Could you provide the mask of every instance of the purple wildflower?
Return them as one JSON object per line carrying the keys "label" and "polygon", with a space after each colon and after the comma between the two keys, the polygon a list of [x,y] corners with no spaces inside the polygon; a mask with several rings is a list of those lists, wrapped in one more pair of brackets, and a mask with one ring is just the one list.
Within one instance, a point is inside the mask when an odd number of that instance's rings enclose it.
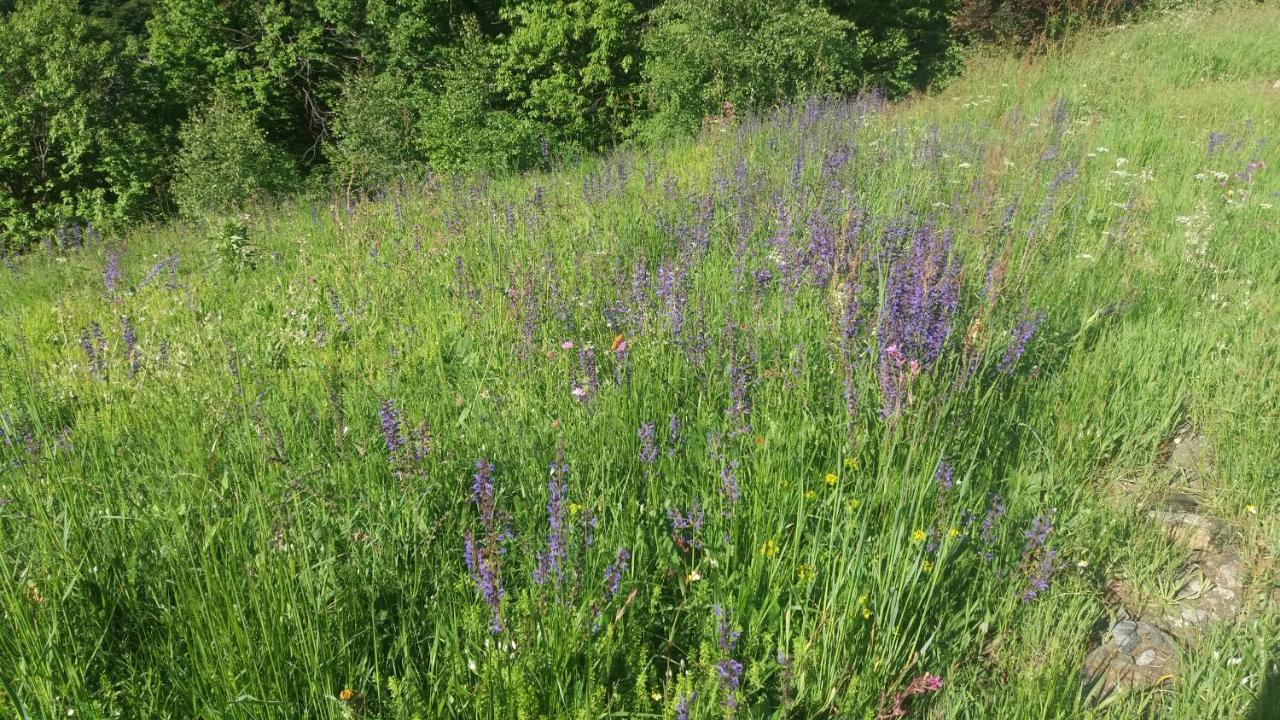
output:
{"label": "purple wildflower", "polygon": [[909,386],[920,373],[927,371],[938,356],[951,333],[957,307],[960,282],[960,265],[952,257],[950,231],[938,232],[929,224],[916,228],[907,244],[898,239],[908,234],[906,228],[899,226],[887,230],[889,247],[885,299],[877,332],[880,348],[879,374],[883,397],[882,416],[891,417],[902,407],[904,398],[910,402]]}
{"label": "purple wildflower", "polygon": [[349,333],[349,328],[345,313],[335,290],[329,289],[327,293],[327,300],[340,330],[344,333]]}
{"label": "purple wildflower", "polygon": [[740,498],[740,490],[736,479],[737,461],[731,461],[723,466],[721,473],[721,492],[726,502],[726,506],[722,512],[725,517],[732,517],[733,510]]}
{"label": "purple wildflower", "polygon": [[738,692],[743,671],[743,663],[731,658],[726,658],[717,663],[717,673],[722,687],[726,693],[724,704],[727,708],[733,709],[738,707]]}
{"label": "purple wildflower", "polygon": [[487,532],[496,532],[495,521],[496,506],[494,485],[492,480],[493,464],[483,459],[478,459],[475,464],[476,471],[473,475],[472,498],[480,512],[482,524]]}
{"label": "purple wildflower", "polygon": [[677,546],[686,552],[690,548],[701,548],[702,544],[698,537],[704,522],[703,512],[697,502],[687,514],[673,508],[668,510],[668,516],[672,530],[672,537]]}
{"label": "purple wildflower", "polygon": [[137,341],[136,332],[129,319],[128,316],[121,316],[122,337],[126,356],[129,366],[129,377],[133,377],[137,375],[140,365],[140,358],[137,346]]}
{"label": "purple wildflower", "polygon": [[585,401],[589,400],[597,394],[600,385],[597,365],[593,347],[583,347],[578,354],[579,364],[586,383],[583,387],[584,393],[581,397]]}
{"label": "purple wildflower", "polygon": [[379,414],[380,418],[380,426],[388,452],[393,458],[397,456],[404,444],[404,437],[402,431],[400,415],[392,400],[388,399],[382,403]]}
{"label": "purple wildflower", "polygon": [[1025,312],[1023,317],[1011,331],[1012,341],[1004,354],[998,367],[999,371],[1006,374],[1012,374],[1014,367],[1024,352],[1027,343],[1034,334],[1044,316],[1043,312],[1038,312],[1033,315]]}
{"label": "purple wildflower", "polygon": [[645,423],[638,429],[637,434],[641,445],[639,453],[639,458],[642,463],[650,465],[656,461],[658,454],[654,439],[655,426],[653,422]]}
{"label": "purple wildflower", "polygon": [[566,555],[564,524],[566,512],[564,502],[567,485],[564,480],[568,470],[567,465],[561,462],[553,461],[550,467],[550,479],[548,483],[549,496],[547,510],[550,526],[548,537],[547,550],[538,554],[538,562],[533,574],[534,582],[541,585],[553,579],[558,588],[563,579],[563,565]]}
{"label": "purple wildflower", "polygon": [[984,559],[990,562],[994,557],[994,546],[997,540],[997,524],[1004,515],[1006,510],[1001,497],[994,493],[990,497],[989,504],[981,528],[981,538],[984,544],[985,548],[981,553]]}
{"label": "purple wildflower", "polygon": [[503,631],[500,614],[501,601],[505,592],[501,584],[499,558],[497,553],[492,553],[487,549],[476,544],[470,531],[464,534],[464,559],[470,575],[479,593],[491,610],[490,632],[497,635]]}
{"label": "purple wildflower", "polygon": [[678,701],[675,713],[676,720],[689,720],[689,716],[690,706],[696,701],[697,693],[695,692],[688,695],[682,695]]}
{"label": "purple wildflower", "polygon": [[669,418],[668,423],[668,443],[667,454],[672,457],[676,452],[680,444],[680,430],[681,426],[679,417],[673,413]]}
{"label": "purple wildflower", "polygon": [[1052,517],[1055,511],[1051,510],[1045,515],[1036,517],[1028,530],[1024,531],[1026,542],[1023,552],[1022,564],[1027,576],[1027,588],[1022,596],[1023,602],[1031,602],[1048,588],[1050,579],[1057,569],[1057,553],[1046,546],[1053,529]]}
{"label": "purple wildflower", "polygon": [[103,275],[104,287],[108,293],[114,295],[122,278],[120,263],[119,253],[113,250],[109,252]]}
{"label": "purple wildflower", "polygon": [[939,461],[934,478],[939,487],[941,493],[946,494],[954,485],[953,475],[955,469],[947,463],[945,459]]}
{"label": "purple wildflower", "polygon": [[615,556],[615,561],[606,570],[604,576],[604,580],[606,588],[605,593],[605,598],[606,602],[614,597],[618,593],[623,574],[625,573],[630,556],[629,551],[624,547],[619,547]]}

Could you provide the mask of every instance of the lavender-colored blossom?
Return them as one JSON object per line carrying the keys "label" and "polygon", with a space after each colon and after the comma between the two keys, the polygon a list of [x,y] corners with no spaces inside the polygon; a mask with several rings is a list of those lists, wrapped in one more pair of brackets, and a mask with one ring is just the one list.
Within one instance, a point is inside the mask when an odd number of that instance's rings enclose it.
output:
{"label": "lavender-colored blossom", "polygon": [[538,554],[537,563],[533,576],[535,583],[544,584],[553,580],[558,588],[563,579],[563,566],[567,554],[565,540],[565,519],[566,511],[563,499],[568,485],[564,481],[568,468],[563,462],[553,461],[550,467],[550,479],[548,483],[549,498],[547,506],[547,512],[550,526],[546,551]]}
{"label": "lavender-colored blossom", "polygon": [[[939,232],[926,223],[912,232],[900,226],[887,230],[887,277],[884,302],[877,332],[880,348],[879,376],[883,397],[882,415],[888,417],[895,414],[909,397],[909,387],[919,373],[928,371],[951,334],[958,301],[960,273],[960,263],[952,257],[950,231]],[[909,235],[910,241],[899,240]]]}
{"label": "lavender-colored blossom", "polygon": [[1006,512],[1005,506],[1000,496],[993,493],[989,500],[989,505],[982,523],[980,535],[985,548],[981,552],[982,557],[989,562],[994,559],[994,547],[997,540],[997,525]]}
{"label": "lavender-colored blossom", "polygon": [[619,590],[621,581],[630,558],[630,552],[624,547],[619,547],[616,553],[614,562],[607,568],[604,575],[605,589],[605,602],[616,596]]}
{"label": "lavender-colored blossom", "polygon": [[657,460],[658,453],[654,439],[655,426],[653,422],[648,422],[641,425],[637,432],[637,436],[640,441],[640,445],[639,458],[642,463],[651,465]]}
{"label": "lavender-colored blossom", "polygon": [[1027,586],[1022,596],[1022,602],[1030,603],[1049,588],[1049,584],[1052,577],[1058,570],[1058,563],[1057,554],[1054,550],[1047,548],[1042,548],[1036,555],[1027,573]]}
{"label": "lavender-colored blossom", "polygon": [[1011,331],[1012,340],[1005,352],[998,366],[999,371],[1006,374],[1012,374],[1014,367],[1025,351],[1027,343],[1036,331],[1044,316],[1043,312],[1038,312],[1033,315],[1025,312],[1023,317]]}
{"label": "lavender-colored blossom", "polygon": [[162,274],[168,274],[169,278],[168,285],[170,288],[175,287],[179,260],[178,253],[174,253],[154,264],[144,276],[139,285],[141,287],[147,286]]}
{"label": "lavender-colored blossom", "polygon": [[747,434],[750,430],[749,416],[752,406],[752,400],[749,392],[752,381],[751,371],[744,362],[732,360],[727,369],[730,388],[730,399],[726,414],[731,422],[735,423],[734,434]]}
{"label": "lavender-colored blossom", "polygon": [[393,457],[397,456],[404,444],[400,414],[392,400],[388,399],[382,403],[379,411],[380,427],[388,453]]}
{"label": "lavender-colored blossom", "polygon": [[689,720],[689,714],[690,708],[696,701],[697,693],[695,692],[688,695],[683,695],[679,698],[675,712],[675,716],[676,720]]}
{"label": "lavender-colored blossom", "polygon": [[476,471],[473,475],[472,494],[472,499],[480,512],[482,524],[487,532],[496,532],[495,521],[496,512],[495,497],[495,488],[492,480],[493,464],[483,459],[478,459],[475,464]]}
{"label": "lavender-colored blossom", "polygon": [[952,489],[954,482],[953,478],[954,468],[944,459],[940,460],[934,476],[935,482],[939,485],[940,492],[944,494]]}
{"label": "lavender-colored blossom", "polygon": [[349,328],[345,313],[335,290],[329,289],[327,293],[327,300],[340,330],[344,333],[349,333]]}
{"label": "lavender-colored blossom", "polygon": [[113,250],[109,252],[103,275],[104,287],[108,293],[114,295],[122,278],[119,253]]}
{"label": "lavender-colored blossom", "polygon": [[135,377],[139,371],[140,363],[140,357],[137,346],[137,341],[136,332],[128,316],[121,316],[122,339],[129,368],[129,377]]}
{"label": "lavender-colored blossom", "polygon": [[1227,139],[1225,134],[1220,132],[1211,132],[1208,134],[1207,151],[1210,154],[1214,153]]}
{"label": "lavender-colored blossom", "polygon": [[720,478],[721,482],[721,492],[725,501],[724,516],[729,517],[733,515],[733,510],[740,498],[740,491],[736,476],[738,461],[732,461],[725,464],[722,469]]}
{"label": "lavender-colored blossom", "polygon": [[738,692],[744,667],[741,662],[731,658],[726,658],[717,663],[717,673],[720,683],[726,694],[724,704],[727,708],[734,709],[738,707]]}
{"label": "lavender-colored blossom", "polygon": [[704,519],[700,506],[695,502],[693,508],[686,514],[674,508],[668,509],[668,517],[672,530],[673,540],[681,547],[702,547],[698,535],[703,527]]}
{"label": "lavender-colored blossom", "polygon": [[585,347],[579,350],[578,355],[580,370],[585,380],[583,400],[590,400],[598,393],[600,385],[599,377],[594,348],[590,347]]}
{"label": "lavender-colored blossom", "polygon": [[503,631],[500,612],[502,598],[505,593],[501,583],[499,557],[485,548],[476,544],[470,531],[464,534],[464,559],[470,576],[483,600],[491,609],[490,632],[497,635]]}
{"label": "lavender-colored blossom", "polygon": [[667,452],[668,456],[673,456],[676,452],[680,444],[681,439],[680,435],[681,425],[679,417],[673,413],[669,418],[667,426],[668,430],[668,443]]}

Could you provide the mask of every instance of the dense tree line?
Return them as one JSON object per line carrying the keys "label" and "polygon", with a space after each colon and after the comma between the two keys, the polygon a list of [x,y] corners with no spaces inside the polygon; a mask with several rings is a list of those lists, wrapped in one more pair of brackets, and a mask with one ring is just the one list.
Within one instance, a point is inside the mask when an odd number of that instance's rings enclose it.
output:
{"label": "dense tree line", "polygon": [[293,191],[305,183],[334,183],[347,188],[376,186],[395,177],[468,168],[523,169],[617,144],[691,132],[728,102],[739,113],[808,94],[847,93],[874,86],[893,96],[926,85],[955,68],[960,41],[955,29],[956,0],[332,0],[0,0],[0,232],[11,249],[68,227],[116,222],[178,210],[194,215],[224,209],[255,194]]}

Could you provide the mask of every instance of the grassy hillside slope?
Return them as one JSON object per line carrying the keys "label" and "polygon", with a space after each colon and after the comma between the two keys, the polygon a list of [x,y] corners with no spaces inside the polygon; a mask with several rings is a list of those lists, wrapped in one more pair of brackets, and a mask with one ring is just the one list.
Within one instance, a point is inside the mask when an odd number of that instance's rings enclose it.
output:
{"label": "grassy hillside slope", "polygon": [[[214,243],[189,226],[152,228],[85,248],[10,260],[0,282],[0,443],[0,707],[40,716],[171,718],[750,717],[1120,718],[1276,718],[1279,621],[1274,554],[1280,539],[1280,87],[1280,7],[1256,4],[1097,33],[1039,61],[980,60],[944,94],[889,107],[872,99],[814,103],[709,131],[700,141],[530,177],[429,182],[365,202],[306,203],[250,215],[245,241]],[[1152,509],[1183,501],[1219,524],[1212,544],[1240,561],[1232,616],[1176,638],[1167,674],[1101,701],[1081,688],[1084,659],[1117,618],[1179,607],[1206,548],[1168,539]]]}

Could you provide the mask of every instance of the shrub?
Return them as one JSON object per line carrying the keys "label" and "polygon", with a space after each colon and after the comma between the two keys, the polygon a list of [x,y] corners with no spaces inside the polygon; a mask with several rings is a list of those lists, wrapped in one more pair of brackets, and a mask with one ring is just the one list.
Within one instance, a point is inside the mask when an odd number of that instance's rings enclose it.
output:
{"label": "shrub", "polygon": [[284,152],[269,144],[251,113],[220,92],[205,109],[183,124],[179,134],[181,148],[177,156],[173,193],[179,208],[185,215],[195,218],[205,215],[235,211],[251,200],[281,193],[296,183],[297,176],[291,161]]}
{"label": "shrub", "polygon": [[852,91],[859,83],[859,47],[846,41],[854,26],[811,2],[779,3],[772,0],[670,0],[655,10],[643,44],[647,54],[644,70],[650,118],[641,132],[653,138],[671,130],[688,131],[697,128],[702,118],[718,111],[727,100],[739,109],[756,110],[787,98]]}
{"label": "shrub", "polygon": [[1039,39],[1059,38],[1086,24],[1118,21],[1146,4],[1141,0],[962,0],[955,16],[955,30],[983,42],[1011,45],[1025,45]]}
{"label": "shrub", "polygon": [[639,76],[640,15],[629,0],[576,0],[552,3],[526,1],[503,13],[513,28],[500,45],[496,81],[506,100],[515,103],[523,117],[556,129],[560,139],[595,151],[610,145],[633,120]]}
{"label": "shrub", "polygon": [[426,162],[416,140],[420,117],[419,100],[407,79],[391,72],[371,77],[351,77],[344,84],[344,91],[337,105],[330,128],[336,139],[325,146],[325,156],[330,161],[332,179],[348,191],[385,185],[399,178],[420,175]]}
{"label": "shrub", "polygon": [[537,162],[541,143],[546,134],[540,125],[509,110],[492,82],[499,61],[494,46],[486,42],[474,20],[467,20],[460,35],[460,42],[445,53],[445,63],[423,113],[418,132],[419,144],[431,168],[437,172],[448,173],[467,168],[494,170],[508,170],[528,167]]}

